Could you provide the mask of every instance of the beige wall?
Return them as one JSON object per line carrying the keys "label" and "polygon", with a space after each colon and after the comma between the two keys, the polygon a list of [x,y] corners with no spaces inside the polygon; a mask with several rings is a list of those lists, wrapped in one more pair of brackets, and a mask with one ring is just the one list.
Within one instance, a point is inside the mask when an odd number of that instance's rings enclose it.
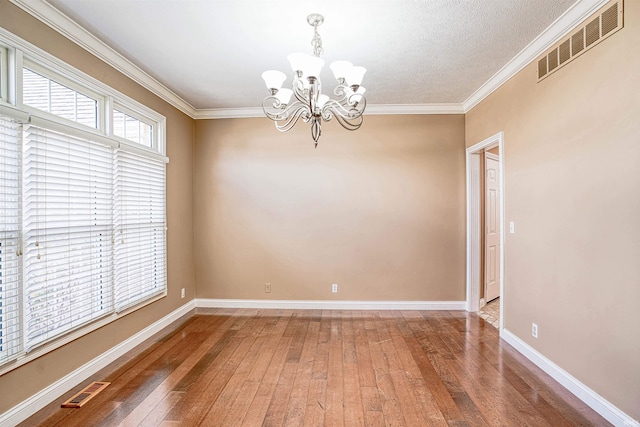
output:
{"label": "beige wall", "polygon": [[[640,95],[640,2],[627,0],[624,29],[540,83],[536,83],[536,66],[531,64],[466,115],[466,145],[470,146],[499,131],[504,131],[504,146],[506,221],[515,221],[516,234],[506,234],[505,251],[505,327],[537,350],[635,419],[640,417],[640,274]],[[539,325],[539,339],[531,338],[531,322]]]}
{"label": "beige wall", "polygon": [[[332,123],[325,127],[317,149],[313,148],[308,126],[300,123],[291,133],[279,134],[267,118],[197,121],[194,159],[194,180],[195,254],[197,293],[200,298],[297,299],[457,301],[465,299],[464,140],[464,115],[435,116],[368,116],[359,131],[349,132]],[[330,294],[331,283],[339,283],[339,294]],[[264,294],[264,282],[272,283],[272,294]]]}
{"label": "beige wall", "polygon": [[[193,120],[36,20],[5,0],[0,0],[0,26],[30,42],[164,115],[167,119],[167,155],[171,158],[167,168],[168,259],[168,296],[113,323],[0,377],[0,414],[4,412],[90,360],[106,351],[179,307],[195,296],[193,258],[192,172]],[[187,299],[180,299],[180,290],[183,286],[187,292]]]}

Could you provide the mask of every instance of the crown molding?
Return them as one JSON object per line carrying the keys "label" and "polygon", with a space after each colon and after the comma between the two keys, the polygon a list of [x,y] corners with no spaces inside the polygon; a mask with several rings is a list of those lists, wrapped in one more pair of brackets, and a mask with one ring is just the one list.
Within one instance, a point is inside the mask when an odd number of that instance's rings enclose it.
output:
{"label": "crown molding", "polygon": [[530,43],[519,53],[478,89],[466,100],[462,103],[464,114],[468,112],[484,99],[515,75],[560,39],[574,29],[582,22],[610,0],[580,0],[571,7]]}
{"label": "crown molding", "polygon": [[[365,110],[364,115],[398,115],[421,114],[464,114],[464,110],[462,104],[455,104],[376,104],[368,105]],[[215,119],[238,118],[250,118],[265,117],[262,108],[258,107],[249,107],[245,108],[224,108],[202,109],[196,110],[193,118],[198,119]]]}
{"label": "crown molding", "polygon": [[242,108],[221,108],[199,109],[195,111],[194,119],[215,119],[238,118],[250,118],[265,117],[264,113],[261,107],[244,107]]}
{"label": "crown molding", "polygon": [[376,104],[368,105],[365,111],[365,115],[395,115],[428,114],[463,114],[464,112],[462,104],[456,103],[436,103],[434,104]]}
{"label": "crown molding", "polygon": [[12,3],[75,43],[120,72],[184,113],[193,118],[196,112],[195,108],[168,88],[82,27],[44,0],[40,1],[20,0],[8,0]]}

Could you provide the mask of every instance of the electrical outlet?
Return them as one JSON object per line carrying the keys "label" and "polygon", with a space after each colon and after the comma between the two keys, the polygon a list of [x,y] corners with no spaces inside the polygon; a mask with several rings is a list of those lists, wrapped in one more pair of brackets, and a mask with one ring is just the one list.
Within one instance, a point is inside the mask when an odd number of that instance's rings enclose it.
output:
{"label": "electrical outlet", "polygon": [[336,283],[332,284],[331,292],[334,293],[338,293],[338,284],[334,284]]}
{"label": "electrical outlet", "polygon": [[538,325],[536,323],[532,323],[532,335],[533,337],[538,338]]}
{"label": "electrical outlet", "polygon": [[265,283],[265,293],[271,293],[271,283]]}
{"label": "electrical outlet", "polygon": [[185,298],[186,294],[185,290],[183,287],[181,290],[181,298]]}

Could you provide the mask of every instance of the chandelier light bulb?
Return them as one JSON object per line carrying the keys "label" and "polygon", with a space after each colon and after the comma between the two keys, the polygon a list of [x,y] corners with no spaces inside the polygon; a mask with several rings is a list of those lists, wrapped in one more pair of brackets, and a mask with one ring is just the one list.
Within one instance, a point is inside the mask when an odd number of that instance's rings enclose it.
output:
{"label": "chandelier light bulb", "polygon": [[339,60],[340,61],[335,61],[330,64],[330,67],[334,74],[334,77],[339,81],[342,79],[346,79],[346,77],[349,73],[350,69],[353,68],[353,64],[349,61]]}
{"label": "chandelier light bulb", "polygon": [[268,89],[272,91],[277,91],[281,88],[283,84],[286,79],[286,75],[280,71],[274,70],[268,70],[263,73],[262,76]]}
{"label": "chandelier light bulb", "polygon": [[297,52],[288,55],[287,58],[291,66],[292,71],[299,74],[299,77],[301,77],[306,61],[307,54]]}
{"label": "chandelier light bulb", "polygon": [[310,55],[302,53],[293,53],[287,57],[291,65],[292,70],[300,76],[300,73],[306,77],[311,77],[318,78],[325,62],[320,58]]}
{"label": "chandelier light bulb", "polygon": [[359,86],[362,82],[364,75],[367,71],[366,68],[359,66],[354,66],[349,70],[349,74],[346,76],[346,80],[349,86]]}

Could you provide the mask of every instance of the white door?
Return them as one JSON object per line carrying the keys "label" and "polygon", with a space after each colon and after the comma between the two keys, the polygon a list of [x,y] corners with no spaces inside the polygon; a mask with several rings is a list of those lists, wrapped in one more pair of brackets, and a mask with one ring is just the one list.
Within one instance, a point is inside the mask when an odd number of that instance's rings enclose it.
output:
{"label": "white door", "polygon": [[499,192],[500,188],[499,177],[499,160],[498,156],[485,152],[485,243],[484,247],[485,259],[484,273],[485,291],[485,301],[488,302],[500,296],[500,225]]}

